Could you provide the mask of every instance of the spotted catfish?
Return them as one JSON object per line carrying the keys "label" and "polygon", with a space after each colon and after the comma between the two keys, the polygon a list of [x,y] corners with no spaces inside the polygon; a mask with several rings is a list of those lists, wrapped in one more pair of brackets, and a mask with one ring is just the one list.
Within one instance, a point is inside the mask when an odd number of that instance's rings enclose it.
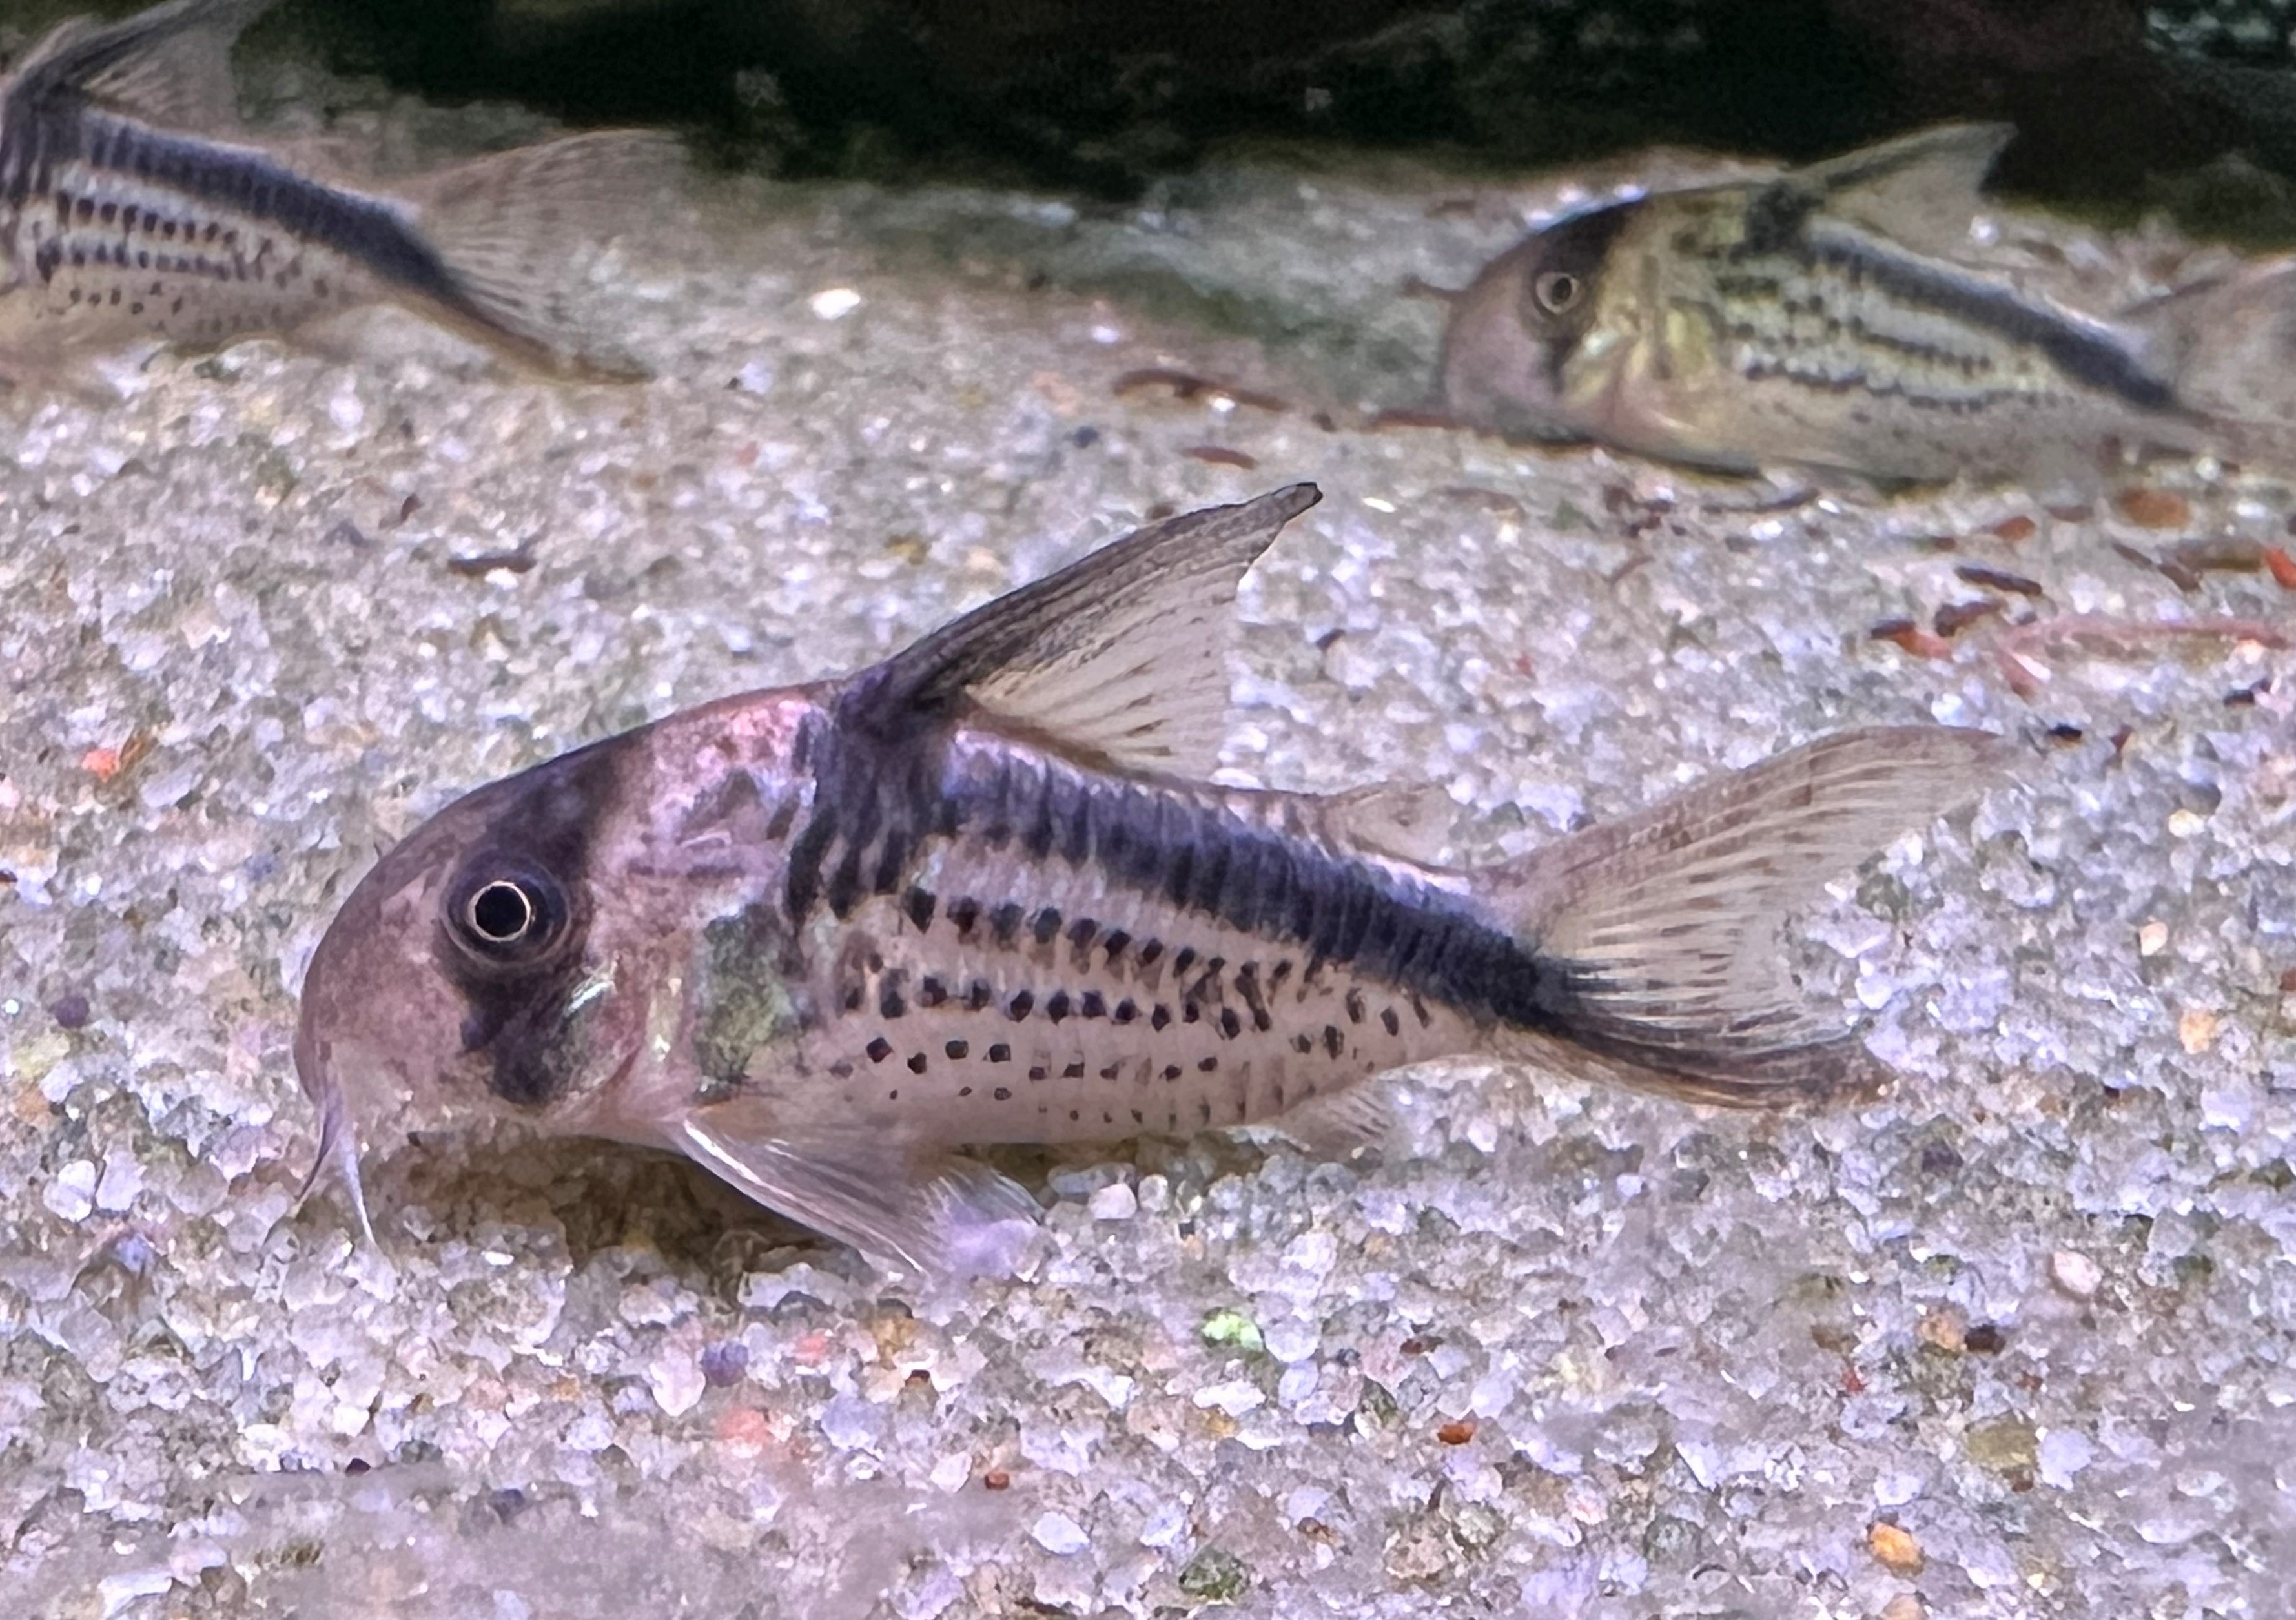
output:
{"label": "spotted catfish", "polygon": [[1438,371],[1442,410],[1463,423],[1530,438],[1589,441],[1725,471],[1783,466],[1851,471],[1890,482],[1970,477],[2091,484],[2116,449],[2210,450],[2296,468],[2296,444],[2285,428],[2286,376],[2296,348],[2296,264],[2264,260],[2100,320],[1952,259],[1966,245],[1981,181],[2012,132],[1999,124],[1938,127],[1782,176],[1662,192],[1593,208],[1550,224],[1488,265],[1455,302]]}
{"label": "spotted catfish", "polygon": [[415,310],[528,367],[554,373],[628,375],[627,361],[586,351],[561,309],[566,258],[584,239],[626,226],[636,204],[676,178],[678,151],[667,137],[642,132],[600,132],[529,147],[415,179],[390,196],[329,183],[272,150],[212,135],[234,125],[228,55],[237,34],[270,0],[173,0],[111,25],[70,19],[32,45],[0,83],[0,376],[15,382],[94,383],[88,360],[144,340],[212,348],[259,332],[294,336],[356,307],[390,301]]}
{"label": "spotted catfish", "polygon": [[1381,1072],[1446,1054],[1487,1053],[1587,1067],[1701,1102],[1763,1105],[1817,1099],[1878,1077],[1841,1019],[1802,1008],[1774,934],[1785,912],[1832,875],[1969,794],[1992,769],[1997,741],[1976,732],[1926,726],[1854,731],[1824,739],[1505,864],[1461,871],[1423,860],[1424,835],[1449,809],[1409,789],[1319,797],[1210,785],[1228,696],[1225,654],[1237,582],[1284,523],[1320,498],[1302,486],[1159,522],[981,608],[849,679],[726,698],[590,746],[463,797],[403,841],[358,886],[323,938],[307,974],[295,1058],[323,1123],[323,1156],[357,1192],[357,1140],[488,1115],[686,1153],[762,1203],[898,1267],[964,1270],[1028,1196],[955,1150],[966,1145],[1108,1139],[1265,1123],[1325,1148],[1379,1133]]}

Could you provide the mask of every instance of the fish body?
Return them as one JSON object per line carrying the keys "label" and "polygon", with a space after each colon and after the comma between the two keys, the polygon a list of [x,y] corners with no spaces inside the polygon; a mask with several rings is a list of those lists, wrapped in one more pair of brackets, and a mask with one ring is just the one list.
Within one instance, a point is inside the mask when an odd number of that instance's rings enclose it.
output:
{"label": "fish body", "polygon": [[586,135],[497,156],[414,182],[403,195],[380,195],[331,183],[253,143],[217,139],[193,127],[232,122],[228,51],[238,32],[269,0],[175,0],[106,27],[71,19],[37,43],[0,84],[0,377],[69,375],[78,359],[146,339],[209,349],[257,333],[294,334],[353,308],[384,301],[408,307],[535,370],[612,374],[618,367],[581,354],[554,303],[559,266],[587,225],[611,227],[619,210],[673,171],[675,149],[663,137],[624,132]]}
{"label": "fish body", "polygon": [[[1454,305],[1439,368],[1443,406],[1456,421],[1529,438],[1595,441],[1661,458],[1739,473],[1777,465],[1847,470],[1890,480],[2088,479],[2112,445],[2185,451],[2220,438],[2226,429],[2179,388],[2209,304],[2185,299],[2145,319],[2099,322],[1946,258],[1939,250],[1965,237],[1983,176],[2011,132],[2002,125],[1940,127],[1781,176],[1660,192],[1598,207],[1545,227],[1488,265]],[[2257,302],[2257,278],[2246,277],[2239,297]]]}
{"label": "fish body", "polygon": [[307,975],[296,1058],[333,1162],[356,1188],[357,1137],[488,1115],[686,1153],[766,1204],[901,1268],[963,1269],[980,1235],[1034,1209],[1024,1192],[956,1151],[969,1144],[1075,1141],[1267,1123],[1331,1148],[1380,1134],[1379,1073],[1441,1055],[1557,1055],[1690,1098],[1745,1104],[1816,1098],[1874,1077],[1847,1030],[1800,1007],[1770,936],[1784,910],[1827,876],[1969,791],[1988,768],[1994,740],[1952,728],[1891,728],[1829,739],[1505,866],[1459,871],[1424,860],[1425,795],[1395,788],[1326,798],[1211,785],[1226,693],[1226,626],[1237,578],[1315,491],[1308,486],[1157,524],[992,603],[852,678],[720,700],[483,787],[414,832],[362,881],[324,936]]}

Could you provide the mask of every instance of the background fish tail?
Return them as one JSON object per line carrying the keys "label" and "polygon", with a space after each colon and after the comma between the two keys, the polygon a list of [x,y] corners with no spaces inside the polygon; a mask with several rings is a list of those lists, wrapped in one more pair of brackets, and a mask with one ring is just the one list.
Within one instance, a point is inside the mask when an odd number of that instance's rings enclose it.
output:
{"label": "background fish tail", "polygon": [[1845,732],[1698,786],[1627,820],[1582,832],[1498,871],[1494,900],[1554,976],[1538,998],[1549,1019],[1526,1043],[1559,1042],[1594,1056],[1611,1076],[1655,1090],[1732,1106],[1782,1106],[1873,1084],[1881,1071],[1832,1010],[1810,1007],[1790,974],[1781,925],[1827,880],[1966,798],[1998,770],[2003,745],[1988,733],[1942,727],[1895,727]]}
{"label": "background fish tail", "polygon": [[676,138],[658,132],[618,130],[588,133],[497,154],[425,176],[404,193],[418,211],[420,229],[450,271],[459,299],[422,300],[430,313],[538,370],[607,380],[641,379],[645,370],[627,357],[603,353],[578,331],[570,309],[573,263],[580,249],[630,228],[634,221],[662,220],[664,201],[681,188],[685,157]]}
{"label": "background fish tail", "polygon": [[2296,256],[2239,266],[2226,274],[2124,310],[2120,323],[2134,335],[2147,365],[2170,380],[2181,405],[2209,421],[2208,446],[2232,460],[2296,472]]}

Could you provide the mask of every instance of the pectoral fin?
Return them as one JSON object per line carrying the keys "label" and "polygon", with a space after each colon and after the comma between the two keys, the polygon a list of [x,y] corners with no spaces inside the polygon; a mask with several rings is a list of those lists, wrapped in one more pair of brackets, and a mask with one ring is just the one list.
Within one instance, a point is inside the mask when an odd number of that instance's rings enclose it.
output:
{"label": "pectoral fin", "polygon": [[879,1134],[862,1132],[776,1135],[766,1109],[739,1100],[698,1109],[682,1123],[683,1145],[691,1157],[762,1205],[857,1249],[875,1266],[931,1280],[1009,1274],[1035,1227],[1039,1208],[1026,1190],[985,1166],[956,1156],[910,1154]]}

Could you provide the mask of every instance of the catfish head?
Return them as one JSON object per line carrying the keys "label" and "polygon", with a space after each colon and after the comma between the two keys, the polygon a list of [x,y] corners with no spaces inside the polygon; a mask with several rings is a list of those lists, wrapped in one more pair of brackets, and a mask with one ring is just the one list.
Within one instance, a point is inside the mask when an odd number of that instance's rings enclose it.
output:
{"label": "catfish head", "polygon": [[[728,800],[726,739],[782,737],[784,695],[758,693],[606,740],[474,791],[450,805],[391,850],[354,890],[321,941],[306,975],[294,1055],[301,1085],[321,1115],[321,1149],[313,1180],[330,1166],[340,1175],[371,1240],[358,1172],[359,1143],[493,1118],[520,1119],[545,1135],[581,1134],[670,1147],[668,1088],[690,1082],[691,1017],[683,1004],[702,929],[685,927],[689,914],[724,906],[739,877],[709,855],[730,840],[712,835],[710,819]],[[752,979],[772,961],[760,945],[742,963]],[[725,717],[738,704],[763,727]]]}
{"label": "catfish head", "polygon": [[1459,422],[1508,435],[1562,442],[1584,437],[1586,427],[1566,397],[1565,366],[1594,338],[1610,250],[1637,204],[1625,201],[1570,217],[1541,229],[1485,266],[1468,287],[1456,298],[1443,339],[1438,378],[1443,408]]}

